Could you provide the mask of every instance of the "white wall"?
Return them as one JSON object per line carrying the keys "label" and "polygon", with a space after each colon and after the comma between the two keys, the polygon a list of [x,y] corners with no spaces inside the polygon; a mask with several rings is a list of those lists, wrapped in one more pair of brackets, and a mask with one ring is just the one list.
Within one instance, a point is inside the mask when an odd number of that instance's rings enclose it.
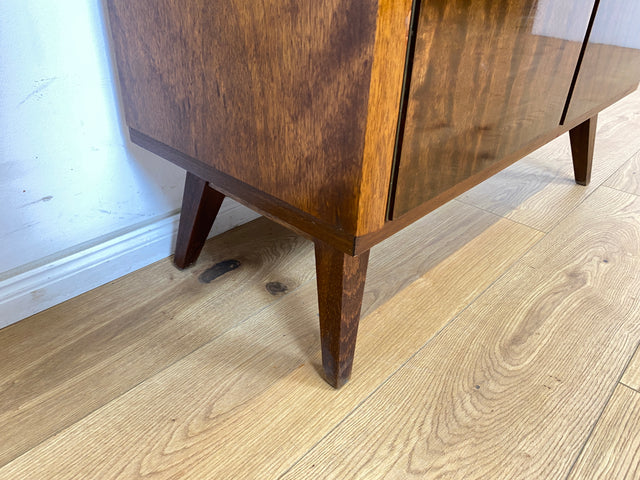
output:
{"label": "white wall", "polygon": [[[29,315],[169,255],[174,237],[184,178],[184,171],[130,143],[123,119],[106,29],[106,17],[101,0],[0,0],[0,328]],[[227,199],[215,227],[216,233],[253,218],[252,213]]]}

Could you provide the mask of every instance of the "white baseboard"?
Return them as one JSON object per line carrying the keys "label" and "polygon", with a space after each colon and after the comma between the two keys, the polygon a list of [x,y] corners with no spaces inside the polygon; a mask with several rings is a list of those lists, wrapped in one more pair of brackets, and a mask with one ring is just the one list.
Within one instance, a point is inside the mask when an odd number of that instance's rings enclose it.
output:
{"label": "white baseboard", "polygon": [[[179,215],[174,215],[76,253],[0,281],[0,328],[4,327],[30,316],[171,255],[175,244]],[[233,202],[225,201],[210,236],[216,235],[257,217],[255,213]]]}

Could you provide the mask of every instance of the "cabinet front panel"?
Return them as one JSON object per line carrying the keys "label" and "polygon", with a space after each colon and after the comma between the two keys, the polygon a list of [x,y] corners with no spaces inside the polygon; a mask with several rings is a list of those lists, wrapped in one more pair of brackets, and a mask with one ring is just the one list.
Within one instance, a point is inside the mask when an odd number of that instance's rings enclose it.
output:
{"label": "cabinet front panel", "polygon": [[640,80],[640,0],[601,0],[599,4],[589,41],[582,61],[566,119],[570,121],[596,109],[601,109],[637,87]]}
{"label": "cabinet front panel", "polygon": [[393,194],[392,218],[396,218],[424,202],[453,189],[460,182],[488,168],[506,156],[525,147],[537,138],[559,125],[594,5],[594,0],[423,0],[419,11],[416,43],[407,101],[405,126],[400,138],[395,189]]}

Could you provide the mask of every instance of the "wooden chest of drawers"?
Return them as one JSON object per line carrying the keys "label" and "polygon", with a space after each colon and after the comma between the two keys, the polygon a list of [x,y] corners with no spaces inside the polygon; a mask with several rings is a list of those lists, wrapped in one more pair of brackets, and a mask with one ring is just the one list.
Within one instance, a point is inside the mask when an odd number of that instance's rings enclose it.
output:
{"label": "wooden chest of drawers", "polygon": [[562,133],[570,132],[576,182],[589,183],[597,113],[636,88],[640,79],[640,2],[629,0],[329,0],[108,0],[109,18],[131,140],[188,170],[175,262],[182,269],[195,262],[225,195],[230,197],[314,240],[315,244],[323,364],[327,380],[337,388],[349,380],[370,247]]}

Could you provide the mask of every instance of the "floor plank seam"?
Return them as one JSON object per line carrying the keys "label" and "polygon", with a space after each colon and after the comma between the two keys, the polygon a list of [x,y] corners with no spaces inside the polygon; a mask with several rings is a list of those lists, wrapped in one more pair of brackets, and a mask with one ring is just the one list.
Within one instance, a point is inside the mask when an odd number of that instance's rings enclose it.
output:
{"label": "floor plank seam", "polygon": [[[395,370],[367,395],[350,411],[303,454],[297,459],[282,473],[276,478],[279,480],[285,476],[306,457],[313,452],[313,450],[354,414],[378,391],[392,379],[396,375],[417,355],[437,338],[439,337],[441,333],[451,325],[469,308],[480,298],[497,282],[505,275],[533,248],[546,237],[546,232],[539,232],[544,234],[510,264],[505,269],[505,270],[480,292],[462,309],[446,322],[440,329],[412,354]],[[493,214],[500,218],[497,214]],[[526,225],[523,226],[530,228]]]}
{"label": "floor plank seam", "polygon": [[397,372],[393,372],[388,378],[384,380],[367,395],[350,411],[328,431],[303,454],[297,459],[284,471],[277,477],[277,480],[281,479],[285,476],[308,455],[321,443],[347,420],[374,394],[387,383],[387,381]]}
{"label": "floor plank seam", "polygon": [[611,186],[607,185],[601,185],[601,187],[602,187],[613,190],[630,195],[637,196],[635,197],[640,197],[640,193],[632,192]]}
{"label": "floor plank seam", "polygon": [[[456,198],[457,199],[452,200],[477,209],[501,219],[507,220],[515,224],[521,225],[535,231],[546,235],[548,232],[545,231],[527,224],[508,217],[506,216],[500,215],[487,209],[474,204],[473,203]],[[512,212],[513,210],[512,208],[508,213]]]}
{"label": "floor plank seam", "polygon": [[[609,188],[604,185],[606,179],[596,186],[592,188],[592,191],[587,193],[584,198],[583,198],[578,202],[563,216],[550,226],[548,233],[552,231],[564,220],[568,217],[580,207],[595,193],[602,187]],[[588,188],[582,186],[576,185],[575,188]]]}
{"label": "floor plank seam", "polygon": [[595,430],[598,425],[619,385],[621,385],[635,391],[638,391],[622,383],[622,379],[629,365],[633,359],[635,354],[640,348],[640,340],[636,345],[629,357],[625,365],[622,369],[609,394],[601,410],[592,425],[573,462],[565,477],[565,480],[569,478],[574,470]]}
{"label": "floor plank seam", "polygon": [[570,467],[565,477],[564,476],[565,480],[570,477],[577,464],[581,458],[584,451],[595,430],[608,406],[612,398],[619,383],[619,381],[614,383],[612,388],[607,398],[607,399],[588,432],[580,448],[572,462]]}
{"label": "floor plank seam", "polygon": [[[48,437],[30,447],[29,449],[12,458],[4,464],[0,464],[0,468],[5,467],[56,436],[72,427],[98,411],[104,408],[136,388],[159,375],[179,362],[187,358],[196,352],[205,347],[230,331],[239,327],[268,308],[272,307],[284,299],[287,295],[283,295],[272,302],[253,312],[244,319],[226,330],[213,337],[208,341],[168,364],[158,371],[136,383],[105,403],[104,403],[89,411],[84,415],[68,425],[55,431]],[[334,426],[336,427],[349,417],[351,413],[356,411],[364,401],[365,401],[387,381],[385,380],[365,398],[350,412],[339,422]],[[302,283],[287,294],[292,294],[310,282],[316,282],[315,276]],[[307,455],[308,451],[298,459],[287,471]],[[376,308],[378,308],[390,301],[396,296],[394,295]],[[309,450],[309,452],[315,448],[315,443]],[[323,440],[321,438],[318,443]]]}
{"label": "floor plank seam", "polygon": [[[568,216],[600,188],[603,187],[609,188],[636,196],[640,196],[638,193],[630,192],[606,185],[606,183],[627,165],[636,155],[640,155],[640,148],[623,161],[619,167],[610,175],[604,179],[596,186],[580,201],[576,203],[572,209],[567,212],[563,217],[558,219],[555,223],[551,225],[547,231],[542,230],[522,222],[513,219],[507,216],[507,215],[515,210],[511,209],[504,215],[500,215],[487,209],[460,198],[457,198],[452,201],[457,201],[466,205],[474,207],[485,212],[511,221],[530,228],[545,234],[551,232],[562,220]],[[576,185],[576,188],[585,188],[585,187]]]}
{"label": "floor plank seam", "polygon": [[640,387],[634,387],[627,384],[622,381],[622,380],[627,372],[629,366],[636,356],[640,356],[640,340],[626,365],[620,378],[619,383],[639,393],[640,393]]}
{"label": "floor plank seam", "polygon": [[624,387],[635,392],[636,393],[640,394],[640,389],[629,385],[621,381],[620,380],[619,384]]}
{"label": "floor plank seam", "polygon": [[631,154],[628,158],[624,160],[616,170],[603,181],[601,185],[604,186],[627,193],[631,193],[633,192],[628,192],[606,185],[607,182],[620,175],[621,173],[627,166],[636,156],[640,156],[640,148],[638,150]]}
{"label": "floor plank seam", "polygon": [[[532,226],[504,215],[516,215],[521,211],[526,212],[532,202],[537,208],[536,192],[502,215],[487,209],[492,208],[500,209],[500,204],[490,204],[486,209],[467,201],[457,198],[452,202],[459,202],[459,206],[465,205],[471,208],[470,212],[480,216],[482,211],[487,214],[487,222],[495,223],[502,219],[507,220],[513,225],[519,225],[529,230],[531,245],[517,250],[513,260],[505,262],[490,275],[485,276],[487,284],[474,294],[464,294],[464,302],[458,302],[457,307],[450,314],[437,316],[440,327],[435,331],[430,328],[430,336],[424,335],[419,341],[425,340],[423,344],[413,344],[411,348],[405,349],[403,356],[398,356],[395,368],[385,370],[389,373],[377,376],[363,389],[359,390],[360,399],[345,405],[347,407],[339,413],[343,416],[336,415],[333,421],[328,422],[316,431],[309,441],[304,443],[298,451],[285,457],[277,469],[270,471],[269,478],[281,479],[296,472],[296,468],[300,469],[310,463],[309,459],[315,459],[316,454],[323,451],[325,442],[331,444],[331,439],[345,422],[350,422],[369,410],[370,402],[374,405],[381,396],[384,401],[388,391],[393,389],[387,388],[383,389],[388,383],[397,376],[402,377],[402,372],[410,372],[415,363],[410,364],[419,354],[425,350],[425,354],[431,355],[430,351],[433,348],[433,340],[442,338],[441,333],[446,333],[457,326],[463,325],[460,317],[479,300],[486,295],[491,296],[490,290],[495,288],[497,283],[507,275],[517,269],[519,264],[527,265],[527,257],[538,244],[557,229],[562,230],[565,225],[570,224],[572,220],[567,220],[579,207],[583,207],[587,200],[603,186],[602,198],[598,197],[590,204],[602,205],[606,195],[613,195],[616,191],[619,198],[624,196],[619,194],[629,195],[623,198],[629,202],[640,197],[640,190],[635,192],[626,191],[634,189],[633,183],[622,183],[615,180],[627,172],[631,172],[636,160],[640,153],[639,148],[611,174],[607,176],[604,180],[592,183],[591,187],[583,191],[576,190],[584,187],[569,185],[567,189],[571,194],[575,203],[567,212],[556,212],[549,223],[541,226],[544,230]],[[32,458],[30,457],[22,458],[28,454],[33,454],[36,449],[46,450],[57,445],[60,441],[57,436],[63,435],[63,437],[75,436],[75,432],[65,433],[89,418],[91,424],[94,420],[90,417],[97,415],[97,419],[104,416],[101,411],[110,407],[114,402],[119,401],[129,402],[128,394],[133,397],[139,394],[131,391],[138,389],[143,394],[149,390],[148,383],[175,367],[179,362],[186,361],[186,369],[192,363],[187,359],[231,332],[231,336],[242,334],[248,328],[246,323],[264,325],[264,317],[273,318],[274,314],[267,309],[275,307],[276,313],[275,318],[280,317],[277,313],[283,299],[304,287],[312,286],[308,282],[315,282],[315,274],[302,282],[287,294],[274,298],[264,298],[265,304],[252,305],[251,309],[230,325],[224,326],[220,333],[216,332],[217,328],[211,329],[209,335],[203,335],[199,337],[203,344],[196,346],[198,342],[188,341],[185,345],[185,352],[179,352],[165,357],[168,363],[157,362],[152,358],[151,365],[159,370],[145,372],[139,380],[132,385],[122,384],[123,390],[115,389],[108,395],[113,395],[113,399],[108,396],[84,403],[89,410],[85,413],[79,412],[79,418],[69,417],[66,422],[59,422],[59,428],[45,433],[46,437],[39,441],[35,438],[23,445],[26,450],[1,463],[0,470],[7,468],[11,469]],[[637,371],[631,363],[640,356],[640,335],[634,349],[635,334],[634,336],[627,336],[623,344],[624,352],[628,349],[633,351],[628,358],[618,356],[615,364],[616,368],[610,368],[606,377],[602,376],[602,380],[595,382],[598,387],[598,395],[589,394],[589,396],[580,398],[588,406],[589,414],[576,415],[578,421],[581,422],[580,435],[576,435],[572,441],[570,450],[567,452],[574,452],[575,458],[571,458],[570,453],[563,457],[562,468],[567,470],[566,477],[556,470],[558,477],[571,478],[574,471],[580,473],[584,460],[591,458],[590,451],[592,446],[600,437],[601,432],[607,422],[611,412],[615,410],[617,394],[621,393],[619,386],[625,387],[633,392],[640,394],[640,385],[637,381]],[[402,292],[417,281],[427,276],[433,266],[424,271],[421,269],[415,276],[413,273],[408,283],[393,289],[393,293],[379,304],[370,305],[368,314],[362,317],[363,320],[396,298]],[[615,164],[619,161],[614,156],[610,156],[602,161],[603,166]],[[301,360],[308,364],[312,359],[311,353],[302,350]],[[544,184],[543,190],[549,190],[559,184],[556,180]],[[253,284],[259,288],[264,289],[264,282],[258,281]],[[588,218],[580,211],[577,216],[583,221]],[[215,365],[207,354],[206,361],[208,366]],[[286,378],[291,372],[282,372],[279,378]],[[108,440],[114,438],[114,434],[102,436]],[[196,317],[207,319],[209,315],[205,313]],[[177,370],[185,371],[185,366],[179,364]],[[424,315],[417,316],[417,322],[422,322]],[[542,196],[543,206],[549,206],[544,202],[546,197]],[[277,326],[282,327],[286,322],[279,322]],[[189,405],[188,412],[192,412],[193,408]],[[529,203],[525,203],[532,198],[536,200]],[[116,358],[125,350],[117,352]],[[428,378],[429,373],[423,376],[419,378]],[[315,314],[309,321],[316,320]],[[609,181],[616,186],[608,186]],[[78,374],[74,374],[70,378],[78,377]],[[424,404],[421,404],[420,409],[425,409]],[[146,402],[153,405],[153,400]],[[595,407],[600,404],[600,411]],[[532,223],[541,223],[535,221],[535,216]],[[621,389],[623,393],[629,393],[625,390]],[[236,363],[232,368],[238,368]],[[626,317],[633,322],[633,318]],[[525,287],[520,286],[518,291]],[[623,158],[624,154],[617,157]],[[482,299],[478,304],[483,304]],[[538,234],[540,238],[535,239]],[[87,371],[91,370],[87,366]],[[629,396],[633,396],[632,392]]]}
{"label": "floor plank seam", "polygon": [[[423,345],[419,348],[411,355],[392,373],[385,379],[349,412],[312,446],[283,472],[276,478],[281,479],[285,476],[298,464],[306,457],[326,438],[357,411],[366,402],[401,370],[419,353],[425,348],[456,320],[481,297],[497,282],[505,275],[532,249],[550,233],[602,186],[605,186],[601,183],[588,194],[550,228],[548,232],[544,232],[506,217],[501,217],[493,212],[488,211],[475,205],[465,202],[460,202],[491,214],[497,217],[502,218],[535,230],[543,234],[538,241],[533,244],[507,267],[503,272],[475,297],[461,310],[448,321]],[[620,381],[627,367],[634,355],[631,355],[625,367],[620,374],[611,391],[601,411],[597,417],[571,466],[565,478],[569,476],[573,470],[595,428],[607,407],[615,391],[616,386]],[[461,201],[458,198],[454,201]]]}

